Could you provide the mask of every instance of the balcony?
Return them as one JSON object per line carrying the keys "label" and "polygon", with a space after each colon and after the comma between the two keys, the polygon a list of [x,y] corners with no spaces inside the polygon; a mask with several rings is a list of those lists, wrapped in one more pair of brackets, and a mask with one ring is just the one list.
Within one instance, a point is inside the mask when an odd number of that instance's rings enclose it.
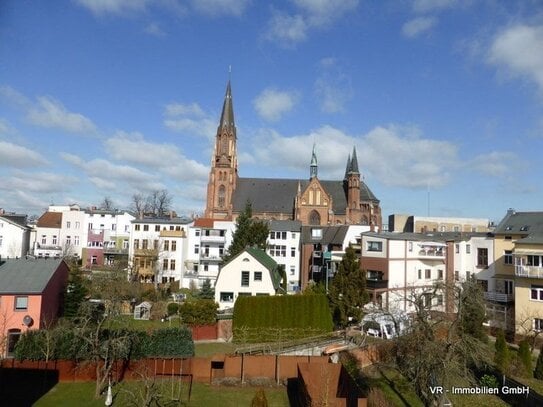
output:
{"label": "balcony", "polygon": [[367,279],[366,282],[367,288],[370,289],[384,289],[388,288],[388,280],[387,280]]}
{"label": "balcony", "polygon": [[209,261],[221,261],[222,259],[220,256],[211,254],[206,252],[202,252],[200,255],[200,260]]}
{"label": "balcony", "polygon": [[441,249],[429,249],[425,250],[423,249],[419,251],[418,256],[421,257],[425,258],[444,259],[445,257],[445,250]]}
{"label": "balcony", "polygon": [[202,234],[200,237],[200,241],[203,243],[216,243],[223,244],[226,242],[226,238],[224,235],[222,236],[219,234],[210,233],[209,235]]}
{"label": "balcony", "polygon": [[183,230],[161,230],[159,236],[161,237],[176,238],[182,238],[186,237],[186,232]]}
{"label": "balcony", "polygon": [[507,294],[499,292],[491,291],[487,292],[484,292],[484,299],[488,301],[500,302],[501,303],[506,303],[514,301],[514,294]]}
{"label": "balcony", "polygon": [[517,277],[534,278],[539,278],[543,279],[543,267],[535,266],[519,265],[515,265],[515,274]]}
{"label": "balcony", "polygon": [[157,257],[158,255],[158,250],[156,249],[135,249],[135,251],[134,255],[137,256],[143,257],[148,256]]}
{"label": "balcony", "polygon": [[105,255],[106,254],[110,254],[127,255],[128,253],[128,248],[124,248],[108,247],[104,247],[103,251]]}

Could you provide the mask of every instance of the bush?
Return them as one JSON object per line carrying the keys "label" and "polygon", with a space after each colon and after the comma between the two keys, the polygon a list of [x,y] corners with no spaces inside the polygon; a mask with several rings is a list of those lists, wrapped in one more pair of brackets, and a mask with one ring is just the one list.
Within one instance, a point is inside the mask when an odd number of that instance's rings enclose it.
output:
{"label": "bush", "polygon": [[267,399],[265,393],[263,389],[258,389],[253,398],[251,403],[251,407],[267,407],[268,405]]}
{"label": "bush", "polygon": [[495,355],[494,360],[496,367],[502,374],[506,374],[509,367],[510,361],[510,354],[508,346],[505,340],[505,336],[503,330],[498,330],[495,345]]}
{"label": "bush", "polygon": [[189,329],[184,327],[180,328],[166,328],[153,331],[146,341],[145,352],[144,352],[147,357],[188,357],[194,355],[194,345],[191,333]]}
{"label": "bush", "polygon": [[543,380],[543,345],[542,345],[536,364],[536,366],[534,372],[534,377],[539,380]]}
{"label": "bush", "polygon": [[530,378],[533,376],[532,356],[529,343],[525,338],[519,343],[518,357],[520,360],[523,370],[523,375]]}
{"label": "bush", "polygon": [[498,388],[499,386],[499,382],[497,378],[493,375],[486,374],[481,377],[479,381],[481,387],[494,388]]}
{"label": "bush", "polygon": [[169,303],[167,306],[167,313],[169,316],[174,315],[178,313],[180,307],[178,303]]}
{"label": "bush", "polygon": [[203,325],[212,325],[216,323],[216,316],[218,305],[214,300],[204,299],[199,299],[192,301],[188,301],[182,304],[179,308],[179,313],[181,318],[184,323],[190,326]]}

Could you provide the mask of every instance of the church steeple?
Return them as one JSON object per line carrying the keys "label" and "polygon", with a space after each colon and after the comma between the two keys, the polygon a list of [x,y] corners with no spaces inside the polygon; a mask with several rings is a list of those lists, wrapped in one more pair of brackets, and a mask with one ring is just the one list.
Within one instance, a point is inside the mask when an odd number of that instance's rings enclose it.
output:
{"label": "church steeple", "polygon": [[310,179],[316,178],[318,173],[318,169],[317,160],[315,149],[315,145],[314,143],[313,148],[311,161],[310,168]]}
{"label": "church steeple", "polygon": [[235,135],[235,127],[233,106],[230,80],[229,79],[227,86],[223,106],[219,126],[218,132],[220,132],[224,129],[227,129],[227,131],[231,132]]}
{"label": "church steeple", "polygon": [[351,160],[350,164],[350,168],[349,172],[353,173],[354,174],[359,174],[358,162],[357,161],[356,149],[357,148],[353,147],[353,151]]}
{"label": "church steeple", "polygon": [[344,180],[346,181],[348,177],[349,171],[350,173],[351,163],[351,158],[350,153],[347,160],[347,162],[345,171]]}

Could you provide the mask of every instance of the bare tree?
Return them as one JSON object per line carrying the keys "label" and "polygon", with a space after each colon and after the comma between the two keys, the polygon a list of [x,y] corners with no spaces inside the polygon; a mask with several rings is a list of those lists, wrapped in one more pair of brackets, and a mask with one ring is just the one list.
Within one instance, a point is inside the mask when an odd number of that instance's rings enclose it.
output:
{"label": "bare tree", "polygon": [[107,210],[113,210],[114,207],[112,199],[108,196],[105,196],[100,204],[100,209]]}
{"label": "bare tree", "polygon": [[147,204],[150,212],[152,212],[155,216],[160,217],[164,216],[170,209],[172,198],[168,191],[165,189],[160,190],[155,190],[148,196],[147,200]]}
{"label": "bare tree", "polygon": [[132,196],[132,201],[131,205],[132,209],[136,212],[137,219],[142,219],[145,213],[148,209],[147,199],[140,193],[134,193]]}

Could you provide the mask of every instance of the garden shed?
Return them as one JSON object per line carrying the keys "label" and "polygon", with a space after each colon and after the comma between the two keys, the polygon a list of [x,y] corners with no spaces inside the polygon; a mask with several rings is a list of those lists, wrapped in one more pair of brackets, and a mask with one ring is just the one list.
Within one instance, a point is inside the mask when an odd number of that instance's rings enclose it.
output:
{"label": "garden shed", "polygon": [[134,319],[139,320],[149,320],[151,315],[151,311],[152,305],[150,302],[145,301],[134,307]]}

